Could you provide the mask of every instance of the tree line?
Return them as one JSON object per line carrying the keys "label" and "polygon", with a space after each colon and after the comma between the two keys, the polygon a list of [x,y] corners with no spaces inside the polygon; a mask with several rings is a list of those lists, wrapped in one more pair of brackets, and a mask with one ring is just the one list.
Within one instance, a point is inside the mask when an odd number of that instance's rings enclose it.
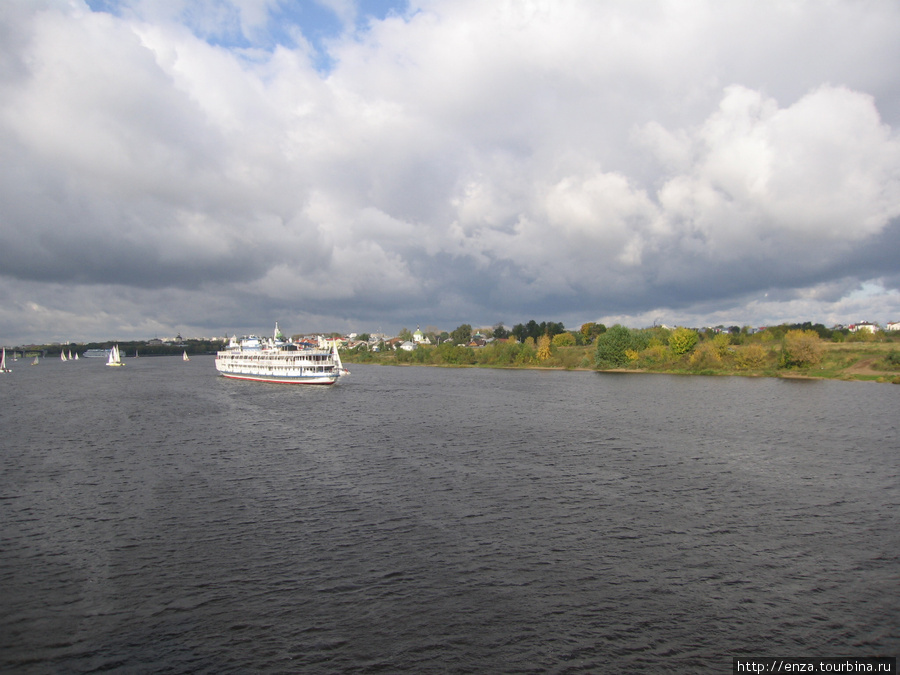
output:
{"label": "tree line", "polygon": [[[735,326],[701,330],[684,327],[670,328],[659,326],[635,330],[618,324],[608,328],[602,324],[586,323],[577,331],[566,331],[562,323],[530,321],[507,330],[501,323],[488,331],[482,329],[480,334],[494,338],[482,347],[469,347],[472,330],[470,325],[464,324],[444,336],[443,341],[433,345],[419,345],[411,351],[399,350],[379,354],[360,349],[349,354],[348,360],[437,365],[478,365],[500,367],[522,367],[535,366],[573,368],[657,370],[663,372],[765,372],[783,369],[811,369],[822,361],[827,341],[862,341],[891,338],[864,333],[855,334],[829,329],[818,323],[785,324],[757,331]],[[883,366],[895,370],[900,357],[891,351]]]}

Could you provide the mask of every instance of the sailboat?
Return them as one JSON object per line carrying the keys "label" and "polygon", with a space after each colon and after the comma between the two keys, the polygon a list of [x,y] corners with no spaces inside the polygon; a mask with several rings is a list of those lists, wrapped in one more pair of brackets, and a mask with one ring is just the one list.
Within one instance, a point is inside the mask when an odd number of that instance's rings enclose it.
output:
{"label": "sailboat", "polygon": [[64,351],[61,351],[60,354],[60,358],[63,362],[67,361],[67,359]]}
{"label": "sailboat", "polygon": [[118,345],[114,345],[110,350],[108,359],[107,366],[124,366],[124,364],[121,360]]}
{"label": "sailboat", "polygon": [[33,361],[30,365],[34,366],[39,364],[39,358],[36,354]]}
{"label": "sailboat", "polygon": [[0,373],[8,373],[12,371],[6,366],[6,350],[4,347],[2,350],[2,357],[0,357]]}
{"label": "sailboat", "polygon": [[183,353],[183,361],[190,361],[190,360],[185,350]]}
{"label": "sailboat", "polygon": [[77,350],[74,356],[74,360],[79,360],[79,356],[77,352]]}
{"label": "sailboat", "polygon": [[339,376],[348,375],[351,373],[346,367],[344,367],[340,358],[337,345],[336,339],[333,343],[333,354],[335,365],[335,370],[338,372]]}

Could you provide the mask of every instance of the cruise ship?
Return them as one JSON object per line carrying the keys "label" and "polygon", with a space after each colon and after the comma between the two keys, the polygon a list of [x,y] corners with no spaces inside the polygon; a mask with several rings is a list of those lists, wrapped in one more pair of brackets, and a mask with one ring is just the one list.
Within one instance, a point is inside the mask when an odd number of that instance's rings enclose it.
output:
{"label": "cruise ship", "polygon": [[285,339],[276,322],[273,338],[269,339],[256,336],[248,336],[240,339],[232,338],[226,349],[218,352],[215,361],[217,371],[227,378],[274,383],[301,384],[334,384],[342,375],[350,374],[342,365],[335,342],[330,349],[312,346],[305,343],[296,343]]}
{"label": "cruise ship", "polygon": [[88,349],[81,355],[85,358],[102,358],[107,359],[110,351],[109,349]]}

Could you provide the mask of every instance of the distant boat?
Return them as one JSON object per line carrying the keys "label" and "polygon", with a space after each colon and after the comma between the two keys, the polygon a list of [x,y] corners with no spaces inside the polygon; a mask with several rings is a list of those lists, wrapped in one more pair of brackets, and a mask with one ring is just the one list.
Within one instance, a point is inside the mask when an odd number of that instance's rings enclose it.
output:
{"label": "distant boat", "polygon": [[67,361],[67,359],[64,351],[61,351],[60,354],[60,358],[63,362]]}
{"label": "distant boat", "polygon": [[190,360],[185,350],[183,353],[183,361],[190,361]]}
{"label": "distant boat", "polygon": [[74,360],[79,360],[79,357],[77,351],[74,356]]}
{"label": "distant boat", "polygon": [[34,366],[39,364],[39,358],[36,354],[33,361],[30,365]]}
{"label": "distant boat", "polygon": [[135,354],[135,358],[138,358],[139,356],[138,350],[136,348]]}
{"label": "distant boat", "polygon": [[101,358],[108,359],[109,353],[110,350],[104,349],[96,349],[87,349],[83,355],[86,358]]}
{"label": "distant boat", "polygon": [[71,350],[68,350],[68,360],[73,360],[73,356]]}
{"label": "distant boat", "polygon": [[2,350],[2,357],[0,357],[0,373],[8,373],[12,371],[6,366],[6,351],[4,347]]}
{"label": "distant boat", "polygon": [[108,360],[106,366],[124,366],[124,364],[121,360],[119,349],[117,345],[114,345],[110,350]]}

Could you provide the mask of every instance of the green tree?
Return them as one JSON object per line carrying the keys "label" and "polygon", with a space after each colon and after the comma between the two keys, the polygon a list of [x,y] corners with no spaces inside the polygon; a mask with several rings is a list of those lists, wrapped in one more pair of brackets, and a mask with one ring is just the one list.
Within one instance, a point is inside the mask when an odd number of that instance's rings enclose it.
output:
{"label": "green tree", "polygon": [[648,340],[642,338],[637,332],[619,324],[618,323],[596,338],[595,357],[595,363],[598,368],[610,368],[623,367],[629,364],[631,360],[626,352],[639,352],[646,347]]}
{"label": "green tree", "polygon": [[668,345],[673,354],[679,356],[690,352],[696,345],[699,339],[698,333],[690,329],[682,327],[678,327],[668,336]]}
{"label": "green tree", "polygon": [[471,341],[472,331],[471,325],[467,324],[462,324],[452,331],[450,335],[451,341],[455,344],[467,344]]}
{"label": "green tree", "polygon": [[492,332],[494,338],[498,340],[502,340],[507,338],[510,334],[510,330],[506,329],[503,323],[499,322],[493,327]]}
{"label": "green tree", "polygon": [[401,330],[398,335],[399,338],[404,341],[412,341],[413,338],[411,333],[408,328],[404,327]]}

